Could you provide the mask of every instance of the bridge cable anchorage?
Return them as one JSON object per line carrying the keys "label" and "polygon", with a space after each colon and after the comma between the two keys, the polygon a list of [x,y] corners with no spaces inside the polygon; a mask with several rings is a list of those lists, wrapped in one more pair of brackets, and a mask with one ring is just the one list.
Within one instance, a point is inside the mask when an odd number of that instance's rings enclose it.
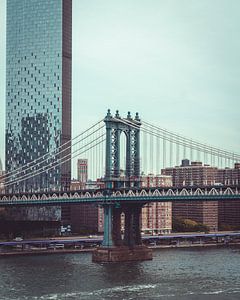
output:
{"label": "bridge cable anchorage", "polygon": [[[86,152],[99,144],[103,143],[106,140],[102,138],[106,135],[104,134],[103,134],[96,139],[86,144],[74,151],[69,153],[66,155],[62,157],[57,159],[53,164],[52,162],[52,166],[46,168],[46,166],[42,166],[42,167],[27,174],[23,175],[18,178],[11,181],[8,181],[5,185],[6,187],[26,180],[30,178],[34,177],[50,170],[82,154],[86,153]],[[92,135],[92,133],[88,135],[88,137]],[[92,145],[91,144],[95,142],[98,142]],[[87,149],[83,149],[86,147],[88,147]],[[82,151],[80,154],[79,151],[82,150]]]}
{"label": "bridge cable anchorage", "polygon": [[[81,141],[82,140],[75,142],[72,146],[72,142],[85,134],[103,122],[103,119],[102,119],[87,129],[70,140],[61,145],[53,150],[19,167],[12,171],[9,171],[0,177],[5,179],[9,177],[15,176],[20,173],[21,173],[30,169],[38,164],[41,164],[54,157],[64,152]],[[63,149],[61,151],[57,152],[57,151],[61,149]],[[104,125],[102,125],[101,128],[104,128]]]}

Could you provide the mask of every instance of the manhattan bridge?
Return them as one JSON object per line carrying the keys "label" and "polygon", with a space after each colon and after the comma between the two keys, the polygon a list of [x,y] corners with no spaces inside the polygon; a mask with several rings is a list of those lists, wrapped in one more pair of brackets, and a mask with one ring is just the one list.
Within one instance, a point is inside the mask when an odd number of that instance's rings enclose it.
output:
{"label": "manhattan bridge", "polygon": [[[93,253],[93,261],[109,261],[134,260],[151,259],[151,250],[143,246],[141,241],[140,220],[141,209],[145,205],[152,202],[203,201],[240,200],[240,182],[230,186],[226,181],[224,184],[210,183],[206,180],[206,184],[199,186],[195,185],[163,187],[141,187],[141,175],[151,173],[160,174],[162,168],[177,166],[181,158],[200,161],[207,165],[223,168],[230,167],[235,163],[240,163],[240,155],[208,145],[169,131],[158,126],[141,120],[137,112],[133,118],[129,111],[126,118],[122,118],[117,110],[113,116],[109,109],[106,117],[79,134],[70,141],[40,157],[4,175],[5,187],[9,193],[0,194],[0,207],[35,206],[49,206],[79,204],[83,203],[99,205],[104,208],[104,236],[102,246]],[[51,175],[52,171],[77,158],[78,157],[88,158],[90,178],[101,178],[104,183],[104,188],[72,191],[68,188],[62,190],[42,189],[25,192],[11,193],[17,190],[19,184],[41,180]],[[121,216],[123,212],[125,217],[125,228],[123,237],[121,231]]]}

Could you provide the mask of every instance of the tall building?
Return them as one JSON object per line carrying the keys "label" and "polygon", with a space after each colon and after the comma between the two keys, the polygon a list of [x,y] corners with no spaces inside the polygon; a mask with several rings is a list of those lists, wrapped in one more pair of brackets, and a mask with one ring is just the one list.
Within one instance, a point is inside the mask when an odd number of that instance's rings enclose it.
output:
{"label": "tall building", "polygon": [[[141,229],[143,232],[157,234],[171,233],[172,229],[172,202],[154,202],[146,205],[142,208],[141,221]],[[172,186],[172,177],[165,175],[156,175],[151,174],[147,175],[141,175],[141,188],[150,187],[168,187]]]}
{"label": "tall building", "polygon": [[78,159],[77,164],[77,177],[78,181],[79,181],[84,184],[87,182],[88,178],[88,160],[86,159]]}
{"label": "tall building", "polygon": [[[54,150],[71,139],[71,76],[72,54],[72,39],[71,35],[72,27],[72,0],[7,0],[7,37],[6,70],[6,172],[12,171],[49,152]],[[23,191],[56,190],[70,187],[71,171],[70,161],[52,170],[13,185],[8,187],[9,192]],[[64,155],[70,152],[69,148]],[[47,161],[48,166],[52,161]],[[13,175],[10,180],[15,180]]]}
{"label": "tall building", "polygon": [[[175,167],[162,169],[162,174],[172,176],[173,185],[182,187],[185,186],[191,186],[196,185],[200,186],[209,185],[213,185],[219,181],[216,180],[217,176],[217,168],[207,165],[203,165],[202,162],[191,162],[185,158],[182,162],[181,166],[177,166]],[[187,219],[191,219],[197,222],[202,223],[206,225],[212,230],[218,230],[218,202],[214,201],[180,201],[178,202],[173,202],[172,206],[172,210],[173,222],[175,218]]]}
{"label": "tall building", "polygon": [[[11,172],[44,155],[57,149],[62,145],[71,140],[71,80],[72,58],[72,0],[7,0],[7,30],[6,53],[6,172]],[[70,188],[71,172],[71,162],[70,161],[57,166],[53,169],[38,175],[16,183],[13,174],[5,184],[8,192],[44,191],[66,189]],[[70,207],[65,207],[57,208],[27,209],[13,209],[9,212],[15,220],[29,220],[33,221],[44,220],[54,220],[69,224],[70,218]],[[59,156],[47,161],[40,165],[49,167]],[[70,151],[70,147],[60,154],[65,157]],[[9,180],[15,183],[9,186]]]}
{"label": "tall building", "polygon": [[[219,225],[220,229],[240,229],[240,200],[227,200],[219,202]],[[240,163],[235,163],[234,168],[230,168],[220,169],[218,171],[217,179],[218,177],[218,182],[224,184],[232,186],[240,186]]]}

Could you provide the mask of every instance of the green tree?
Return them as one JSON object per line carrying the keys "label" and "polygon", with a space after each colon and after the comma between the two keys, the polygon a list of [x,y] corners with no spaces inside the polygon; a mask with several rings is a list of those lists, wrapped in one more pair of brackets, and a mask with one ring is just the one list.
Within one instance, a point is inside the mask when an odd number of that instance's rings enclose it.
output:
{"label": "green tree", "polygon": [[174,218],[173,221],[173,231],[176,232],[196,232],[198,231],[209,232],[209,228],[205,224],[199,223],[193,220],[189,219]]}

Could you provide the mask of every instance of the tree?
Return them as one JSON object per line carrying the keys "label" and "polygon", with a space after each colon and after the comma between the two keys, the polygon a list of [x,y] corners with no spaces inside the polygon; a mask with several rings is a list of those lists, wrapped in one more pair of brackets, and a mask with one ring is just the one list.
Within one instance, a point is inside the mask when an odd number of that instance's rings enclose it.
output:
{"label": "tree", "polygon": [[193,220],[189,219],[174,218],[173,221],[173,231],[176,232],[194,232],[198,231],[209,232],[209,230],[208,226],[199,222],[199,223]]}

